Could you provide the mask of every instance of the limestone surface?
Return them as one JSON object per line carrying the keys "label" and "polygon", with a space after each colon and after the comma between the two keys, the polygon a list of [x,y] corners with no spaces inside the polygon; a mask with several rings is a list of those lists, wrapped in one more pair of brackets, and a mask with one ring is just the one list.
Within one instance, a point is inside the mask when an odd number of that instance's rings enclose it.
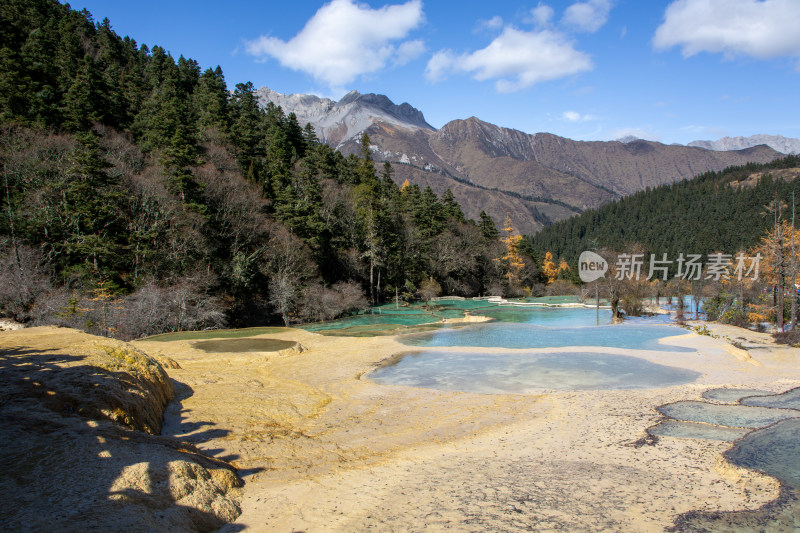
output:
{"label": "limestone surface", "polygon": [[0,466],[1,522],[8,531],[212,531],[239,515],[238,494],[241,481],[229,464],[200,453],[193,445],[159,436],[164,408],[174,394],[172,382],[158,361],[129,344],[64,328],[43,327],[0,332]]}

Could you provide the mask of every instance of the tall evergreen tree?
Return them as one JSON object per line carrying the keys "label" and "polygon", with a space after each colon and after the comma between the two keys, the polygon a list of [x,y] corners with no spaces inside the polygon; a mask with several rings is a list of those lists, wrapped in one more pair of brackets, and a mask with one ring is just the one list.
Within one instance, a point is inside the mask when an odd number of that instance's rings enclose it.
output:
{"label": "tall evergreen tree", "polygon": [[479,225],[483,236],[486,240],[491,241],[497,240],[499,236],[499,233],[493,220],[485,211],[481,211],[479,218],[480,218]]}
{"label": "tall evergreen tree", "polygon": [[62,226],[51,228],[51,232],[62,237],[54,244],[55,252],[64,270],[76,269],[83,275],[97,279],[104,278],[119,281],[117,268],[125,238],[120,226],[124,210],[123,197],[113,178],[106,172],[110,166],[102,156],[95,134],[89,132],[77,135],[78,144],[71,154],[71,164],[64,181],[54,193],[61,196],[57,201]]}
{"label": "tall evergreen tree", "polygon": [[441,202],[443,213],[446,217],[457,220],[464,223],[466,219],[460,206],[456,200],[451,190],[448,188],[443,194],[441,198]]}
{"label": "tall evergreen tree", "polygon": [[196,89],[193,94],[198,117],[198,126],[201,130],[216,129],[225,134],[230,131],[230,116],[228,98],[228,93],[221,68],[217,66],[215,70],[207,69],[200,78]]}
{"label": "tall evergreen tree", "polygon": [[251,82],[237,84],[230,100],[230,107],[232,124],[231,129],[231,141],[236,150],[236,154],[241,168],[248,173],[251,179],[260,180],[259,160],[264,154],[263,138],[265,133],[263,112],[259,108],[254,93],[254,88]]}

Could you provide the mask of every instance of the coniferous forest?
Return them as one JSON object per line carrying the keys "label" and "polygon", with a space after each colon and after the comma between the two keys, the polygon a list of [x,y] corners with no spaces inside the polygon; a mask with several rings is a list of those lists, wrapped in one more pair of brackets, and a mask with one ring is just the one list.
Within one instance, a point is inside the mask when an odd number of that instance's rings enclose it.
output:
{"label": "coniferous forest", "polygon": [[776,216],[788,221],[792,218],[792,194],[795,193],[795,207],[800,215],[800,182],[794,172],[782,177],[783,171],[800,168],[800,157],[788,156],[766,164],[750,164],[702,174],[692,179],[644,190],[547,227],[528,239],[530,246],[541,253],[550,252],[556,257],[564,257],[570,265],[576,265],[580,253],[585,250],[608,248],[622,252],[638,246],[643,253],[674,258],[683,253],[706,255],[719,252],[733,254],[755,247],[775,224]]}
{"label": "coniferous forest", "polygon": [[[0,7],[0,150],[3,184],[0,226],[0,307],[7,316],[29,323],[58,323],[127,339],[167,331],[329,319],[396,298],[415,299],[422,282],[436,283],[448,294],[477,295],[498,287],[506,275],[499,233],[490,217],[468,222],[449,191],[440,198],[429,188],[394,184],[391,165],[376,166],[370,155],[368,138],[363,138],[361,155],[345,156],[317,140],[314,129],[271,104],[261,110],[249,82],[229,87],[220,68],[202,68],[196,61],[117,35],[108,20],[96,23],[88,12],[74,10],[53,0],[5,0]],[[532,265],[521,282],[531,283],[538,275]]]}

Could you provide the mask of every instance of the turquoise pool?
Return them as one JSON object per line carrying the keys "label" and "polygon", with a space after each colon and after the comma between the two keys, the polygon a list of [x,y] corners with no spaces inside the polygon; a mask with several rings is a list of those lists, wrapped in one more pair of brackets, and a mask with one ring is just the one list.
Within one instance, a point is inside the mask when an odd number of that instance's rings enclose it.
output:
{"label": "turquoise pool", "polygon": [[400,385],[479,393],[527,393],[544,390],[632,389],[671,386],[694,381],[700,374],[694,371],[653,363],[641,358],[601,353],[527,352],[503,353],[482,353],[443,351],[424,351],[405,354],[391,364],[380,368],[369,374],[369,378],[381,384]]}
{"label": "turquoise pool", "polygon": [[[484,300],[442,300],[434,301],[428,306],[421,304],[408,305],[386,304],[374,307],[360,314],[331,321],[305,324],[298,326],[302,329],[327,335],[345,335],[361,336],[373,334],[401,334],[404,327],[413,327],[441,323],[445,327],[453,326],[446,320],[463,318],[466,314],[486,316],[494,321],[549,326],[586,326],[598,324],[598,313],[595,309],[528,306],[524,307],[502,305]],[[523,302],[536,302],[549,304],[575,302],[575,297],[547,297],[540,299],[527,299]],[[610,310],[600,309],[599,316],[599,324],[609,324],[611,320]]]}
{"label": "turquoise pool", "polygon": [[[462,346],[514,348],[521,349],[578,346],[615,347],[619,348],[683,352],[693,352],[691,348],[680,347],[658,342],[669,337],[682,335],[687,332],[681,328],[664,325],[651,325],[629,324],[583,327],[544,327],[527,323],[487,323],[454,329],[443,329],[435,331],[404,336],[399,340],[408,346],[431,347],[455,347]],[[594,311],[586,310],[554,309],[553,311],[582,311],[591,315]]]}
{"label": "turquoise pool", "polygon": [[[598,316],[596,309],[495,306],[481,309],[474,301],[469,303],[474,313],[490,317],[492,322],[436,328],[400,336],[399,341],[409,346],[420,347],[487,347],[485,352],[470,352],[434,350],[412,352],[402,355],[391,365],[377,369],[369,377],[379,383],[485,393],[523,393],[534,390],[567,390],[643,388],[668,386],[694,381],[700,374],[686,370],[652,363],[644,359],[625,355],[584,352],[560,353],[526,352],[522,350],[570,347],[600,347],[681,352],[695,352],[691,349],[658,341],[685,334],[685,330],[667,325],[632,324],[610,325],[610,310],[601,310],[601,326],[597,326]],[[492,353],[491,348],[505,348],[521,350],[516,353]]]}
{"label": "turquoise pool", "polygon": [[[481,310],[480,314],[494,319],[500,322],[528,324],[555,327],[569,327],[594,326],[598,325],[598,315],[597,311],[584,308],[558,308],[536,307],[532,308],[510,307],[496,307],[488,309]],[[611,323],[611,310],[601,309],[599,313],[599,325],[607,325]]]}

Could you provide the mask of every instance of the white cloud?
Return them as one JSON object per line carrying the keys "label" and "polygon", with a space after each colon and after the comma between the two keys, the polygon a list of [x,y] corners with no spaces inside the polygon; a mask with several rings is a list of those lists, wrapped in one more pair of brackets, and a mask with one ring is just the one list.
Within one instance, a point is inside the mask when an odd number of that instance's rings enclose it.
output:
{"label": "white cloud", "polygon": [[396,66],[403,65],[422,55],[425,51],[425,45],[423,40],[413,40],[411,41],[406,41],[400,44],[397,48],[393,61]]}
{"label": "white cloud", "polygon": [[537,27],[545,27],[549,25],[554,14],[554,10],[550,6],[540,3],[537,7],[530,10],[530,18],[524,21],[532,24]]}
{"label": "white cloud", "polygon": [[588,1],[577,2],[571,5],[566,9],[561,21],[566,26],[577,31],[593,33],[600,29],[608,19],[608,15],[612,5],[611,0],[586,0]]}
{"label": "white cloud", "polygon": [[484,49],[456,56],[451,50],[438,51],[430,60],[426,70],[427,79],[437,82],[452,73],[465,73],[480,81],[496,79],[496,89],[500,92],[512,92],[538,83],[563,77],[592,69],[592,64],[588,55],[575,49],[572,43],[562,33],[546,30],[526,32],[509,26]]}
{"label": "white cloud", "polygon": [[596,120],[596,116],[589,114],[584,115],[578,112],[574,111],[565,111],[562,115],[563,119],[570,122],[583,122],[587,121]]}
{"label": "white cloud", "polygon": [[625,127],[612,131],[607,138],[609,140],[616,140],[628,137],[634,137],[640,139],[661,142],[661,136],[654,132],[648,127]]}
{"label": "white cloud", "polygon": [[442,81],[444,79],[448,77],[458,59],[454,53],[450,50],[440,50],[434,54],[428,62],[425,74],[428,80],[434,82]]}
{"label": "white cloud", "polygon": [[390,63],[401,64],[409,61],[425,50],[422,41],[407,41],[396,44],[422,23],[424,18],[421,0],[410,0],[403,4],[387,5],[377,9],[348,0],[333,0],[319,9],[299,33],[287,41],[269,36],[262,36],[246,43],[247,53],[262,58],[271,57],[277,59],[283,66],[308,73],[316,79],[333,87],[341,87],[354,81],[358,76],[380,70]]}
{"label": "white cloud", "polygon": [[494,16],[494,17],[488,20],[480,21],[481,26],[490,30],[496,30],[500,29],[503,25],[503,21],[502,17],[498,16]]}
{"label": "white cloud", "polygon": [[800,2],[796,0],[677,0],[670,4],[665,11],[664,21],[658,28],[652,41],[656,49],[668,49],[675,46],[681,47],[683,56],[688,57],[701,52],[720,53],[727,57],[743,55],[762,59],[781,56],[800,57]]}

